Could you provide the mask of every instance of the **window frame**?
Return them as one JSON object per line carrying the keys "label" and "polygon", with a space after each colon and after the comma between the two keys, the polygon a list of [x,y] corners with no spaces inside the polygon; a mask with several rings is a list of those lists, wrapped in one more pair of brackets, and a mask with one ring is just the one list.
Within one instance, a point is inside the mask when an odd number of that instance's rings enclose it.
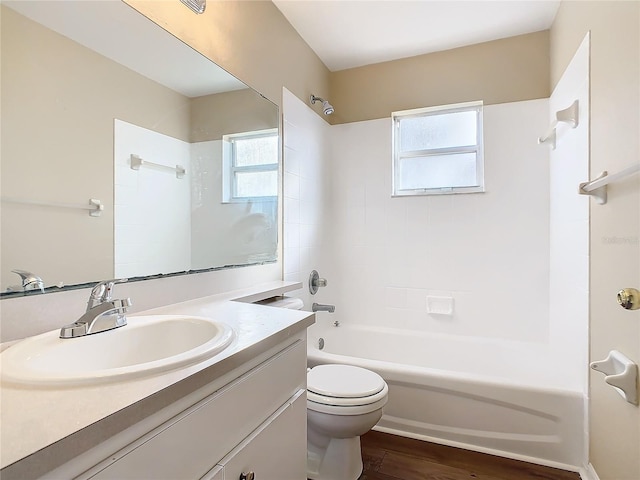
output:
{"label": "window frame", "polygon": [[[400,197],[418,195],[433,195],[479,193],[485,192],[484,177],[483,106],[482,100],[462,103],[392,112],[392,197]],[[401,152],[400,148],[401,140],[400,121],[407,118],[432,116],[466,111],[476,111],[476,143],[472,145],[417,150]],[[399,189],[399,161],[403,158],[412,158],[429,156],[459,154],[464,153],[476,153],[476,186],[403,189]]]}
{"label": "window frame", "polygon": [[266,172],[275,171],[277,175],[279,168],[279,146],[276,153],[275,163],[263,164],[257,164],[245,166],[238,166],[237,161],[236,144],[237,140],[242,140],[266,137],[279,137],[279,131],[278,128],[259,130],[239,133],[223,135],[223,158],[224,162],[223,175],[223,203],[236,203],[266,201],[271,201],[278,196],[276,187],[276,194],[263,196],[237,196],[237,173],[254,172]]}

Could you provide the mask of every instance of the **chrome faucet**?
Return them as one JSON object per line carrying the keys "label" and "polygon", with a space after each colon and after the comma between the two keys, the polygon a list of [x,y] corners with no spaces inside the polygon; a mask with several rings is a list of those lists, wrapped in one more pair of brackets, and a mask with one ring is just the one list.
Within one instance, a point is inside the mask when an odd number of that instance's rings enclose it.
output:
{"label": "chrome faucet", "polygon": [[101,282],[97,284],[92,288],[86,311],[76,322],[63,326],[60,332],[60,338],[75,338],[105,331],[124,326],[127,324],[125,313],[132,304],[130,298],[122,299],[111,299],[112,289],[116,283],[122,283],[128,281],[128,279],[115,279]]}
{"label": "chrome faucet", "polygon": [[21,285],[10,286],[6,289],[9,291],[16,291],[14,292],[23,291],[39,290],[44,293],[44,283],[42,279],[36,275],[30,272],[22,270],[16,269],[11,272],[18,274],[21,279]]}
{"label": "chrome faucet", "polygon": [[325,311],[330,313],[334,313],[335,311],[335,306],[333,305],[327,305],[323,304],[313,303],[312,306],[312,311],[314,312]]}

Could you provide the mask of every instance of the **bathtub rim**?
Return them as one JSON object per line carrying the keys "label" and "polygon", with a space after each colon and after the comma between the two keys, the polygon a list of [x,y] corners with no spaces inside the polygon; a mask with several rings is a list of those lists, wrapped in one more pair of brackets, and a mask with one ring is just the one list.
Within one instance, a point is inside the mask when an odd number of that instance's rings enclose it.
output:
{"label": "bathtub rim", "polygon": [[416,366],[372,359],[362,359],[358,357],[327,352],[321,350],[315,345],[308,343],[307,348],[307,361],[317,362],[312,365],[332,363],[337,364],[349,364],[365,368],[382,370],[391,372],[397,381],[427,372],[436,379],[442,382],[456,381],[477,382],[489,386],[513,388],[522,391],[540,391],[562,395],[579,395],[584,396],[584,392],[567,388],[562,388],[555,386],[543,386],[526,383],[515,383],[509,379],[489,376],[428,367]]}

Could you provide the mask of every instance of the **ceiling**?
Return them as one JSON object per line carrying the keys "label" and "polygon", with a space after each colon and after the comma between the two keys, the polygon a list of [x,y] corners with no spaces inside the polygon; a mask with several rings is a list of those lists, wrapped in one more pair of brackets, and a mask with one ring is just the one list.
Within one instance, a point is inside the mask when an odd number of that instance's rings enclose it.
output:
{"label": "ceiling", "polygon": [[276,6],[331,71],[335,71],[438,51],[544,30],[551,27],[561,0],[319,0],[272,0]]}

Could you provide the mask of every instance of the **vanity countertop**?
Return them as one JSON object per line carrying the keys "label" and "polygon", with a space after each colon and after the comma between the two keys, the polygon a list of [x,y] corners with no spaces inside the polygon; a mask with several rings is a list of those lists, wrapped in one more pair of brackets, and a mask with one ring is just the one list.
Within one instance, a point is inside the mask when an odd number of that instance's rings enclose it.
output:
{"label": "vanity countertop", "polygon": [[117,382],[76,387],[21,387],[3,384],[0,391],[2,406],[2,430],[0,434],[2,476],[7,475],[12,478],[33,478],[47,472],[169,405],[173,402],[209,384],[293,336],[298,334],[314,323],[314,315],[310,312],[276,308],[250,303],[300,288],[300,284],[289,282],[271,282],[266,284],[148,310],[131,316],[133,322],[138,315],[163,314],[177,314],[207,317],[225,322],[234,328],[237,337],[232,344],[220,353],[199,363],[158,375]]}

